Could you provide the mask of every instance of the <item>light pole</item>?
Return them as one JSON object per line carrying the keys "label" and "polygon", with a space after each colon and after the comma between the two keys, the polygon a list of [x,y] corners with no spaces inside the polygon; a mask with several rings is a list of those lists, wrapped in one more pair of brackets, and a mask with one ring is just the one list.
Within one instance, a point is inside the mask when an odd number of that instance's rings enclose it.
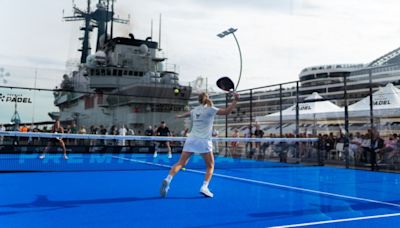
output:
{"label": "light pole", "polygon": [[[232,34],[234,38],[237,45],[239,51],[240,63],[240,67],[238,81],[236,85],[235,91],[236,91],[240,82],[242,71],[242,56],[240,46],[238,41],[237,38],[234,33],[238,30],[230,27],[229,29],[222,32],[216,35],[220,38],[223,38],[228,35]],[[225,123],[225,137],[228,137],[228,117],[226,114]],[[226,99],[225,104],[226,108],[227,107],[228,99],[228,94],[226,94],[225,99]],[[228,146],[226,141],[225,146],[225,151],[227,151]],[[251,125],[250,127],[250,133],[251,131]]]}
{"label": "light pole", "polygon": [[220,38],[223,38],[228,35],[232,34],[234,38],[238,48],[240,60],[240,67],[238,81],[236,85],[235,91],[237,88],[240,82],[242,71],[242,55],[240,46],[237,38],[234,33],[238,30],[230,27],[229,29],[222,32],[216,35]]}

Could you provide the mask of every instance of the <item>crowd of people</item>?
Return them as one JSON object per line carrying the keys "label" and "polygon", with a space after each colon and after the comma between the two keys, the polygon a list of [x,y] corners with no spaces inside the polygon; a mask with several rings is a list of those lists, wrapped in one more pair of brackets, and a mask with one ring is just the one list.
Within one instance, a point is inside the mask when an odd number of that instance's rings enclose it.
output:
{"label": "crowd of people", "polygon": [[[281,143],[274,142],[258,143],[242,142],[244,143],[232,142],[229,146],[229,151],[238,156],[245,155],[250,158],[261,158],[278,156],[281,162],[287,161],[288,156],[299,158],[308,158],[320,156],[322,160],[335,160],[344,161],[346,157],[345,148],[344,147],[346,139],[345,135],[341,133],[335,134],[332,132],[328,134],[321,134],[317,135],[318,143]],[[373,170],[380,164],[392,164],[396,162],[400,162],[400,141],[399,136],[395,133],[390,134],[386,137],[382,137],[377,129],[372,129],[363,134],[359,132],[349,134],[348,141],[348,156],[349,160],[355,163],[361,163],[370,164]],[[262,129],[257,124],[250,133],[250,127],[245,130],[242,136],[238,129],[233,129],[232,137],[243,137],[248,138],[252,137],[261,138],[265,137]],[[300,133],[298,138],[311,138],[316,136],[304,133]],[[295,138],[295,134],[283,134],[283,138]],[[266,137],[273,138],[281,137],[275,134],[270,134]]]}

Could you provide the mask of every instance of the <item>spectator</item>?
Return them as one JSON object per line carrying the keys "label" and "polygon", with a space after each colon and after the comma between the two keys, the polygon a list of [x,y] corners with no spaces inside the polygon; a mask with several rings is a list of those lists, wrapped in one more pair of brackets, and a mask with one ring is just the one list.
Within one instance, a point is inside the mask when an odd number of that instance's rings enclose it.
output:
{"label": "spectator", "polygon": [[25,123],[20,129],[20,132],[29,132],[29,129]]}
{"label": "spectator", "polygon": [[[94,125],[92,125],[89,130],[90,134],[94,134],[94,135],[98,133],[98,128]],[[91,139],[90,141],[90,145],[92,146],[97,144],[97,140],[95,139]]]}
{"label": "spectator", "polygon": [[394,162],[394,158],[400,156],[400,140],[397,134],[393,134],[393,140],[397,141],[396,142],[394,149],[391,153],[389,153],[387,157],[388,161],[390,161],[392,163]]}
{"label": "spectator", "polygon": [[[321,133],[318,137],[319,139],[318,144],[318,148],[320,151],[324,160],[327,160],[328,153],[327,148],[327,141],[326,143],[328,136],[327,134],[321,135]],[[297,157],[296,155],[295,157]]]}
{"label": "spectator", "polygon": [[[254,133],[255,137],[258,138],[263,138],[264,134],[264,131],[260,129],[260,126],[258,125],[256,125],[256,129]],[[256,142],[255,145],[255,149],[258,149],[259,155],[261,152],[261,144],[260,142]]]}
{"label": "spectator", "polygon": [[85,126],[81,126],[81,128],[80,128],[78,133],[81,134],[87,134],[87,132]]}
{"label": "spectator", "polygon": [[[171,136],[171,133],[169,129],[164,121],[161,121],[160,127],[157,128],[156,133],[157,136],[162,136],[166,137],[167,136]],[[172,153],[169,141],[160,141],[158,147],[158,148],[161,146],[166,146],[168,150],[168,158],[172,158]],[[157,157],[157,150],[159,149],[156,149],[154,153],[154,157]]]}
{"label": "spectator", "polygon": [[[99,134],[102,135],[107,135],[107,131],[106,127],[105,127],[102,125],[100,125],[99,130]],[[106,145],[106,140],[101,140],[100,143],[100,145]]]}
{"label": "spectator", "polygon": [[68,133],[73,134],[77,134],[78,133],[78,129],[75,123],[73,122],[70,128]]}
{"label": "spectator", "polygon": [[[79,134],[87,134],[87,132],[85,126],[82,125],[79,130],[78,133]],[[86,143],[84,139],[80,139],[79,141],[81,145],[85,145]]]}
{"label": "spectator", "polygon": [[362,146],[361,148],[362,142],[362,138],[360,132],[356,132],[355,136],[350,139],[350,149],[354,154],[354,159],[359,162],[362,156]]}
{"label": "spectator", "polygon": [[368,162],[368,153],[370,149],[371,143],[370,133],[368,132],[367,134],[363,135],[362,136],[361,144],[362,156],[361,161],[364,162]]}
{"label": "spectator", "polygon": [[99,130],[99,134],[102,135],[107,135],[107,128],[102,125],[100,125]]}
{"label": "spectator", "polygon": [[[125,126],[123,125],[122,124],[118,130],[118,135],[122,136],[126,136],[127,132],[127,130]],[[125,146],[125,139],[121,140],[118,140],[118,145],[121,146]]]}
{"label": "spectator", "polygon": [[[134,130],[132,128],[128,128],[127,131],[127,135],[129,135],[134,136],[135,134]],[[138,132],[140,133],[140,131]],[[141,134],[139,134],[139,135],[140,135]]]}
{"label": "spectator", "polygon": [[378,168],[376,158],[376,156],[384,146],[384,140],[380,137],[379,133],[376,129],[372,129],[371,131],[372,137],[371,145],[370,150],[369,149],[370,154],[371,170],[373,171],[377,169]]}
{"label": "spectator", "polygon": [[[19,128],[19,131],[25,133],[29,132],[29,129],[25,123],[23,126]],[[21,142],[24,144],[28,143],[28,141],[29,141],[27,137],[21,137]]]}
{"label": "spectator", "polygon": [[[244,137],[247,138],[252,138],[252,126],[250,125],[246,127],[244,131]],[[250,141],[246,142],[245,146],[245,150],[246,154],[248,151],[249,153],[252,147],[252,142],[248,142]]]}
{"label": "spectator", "polygon": [[[238,146],[239,146],[239,142],[235,141],[233,141],[232,143],[231,141],[232,154],[235,155],[236,155]],[[235,129],[232,135],[233,138],[238,138],[240,137],[239,130],[237,129]]]}
{"label": "spectator", "polygon": [[[146,130],[145,129],[144,135],[147,136],[153,136],[154,134],[153,128],[150,124]],[[145,146],[151,146],[155,145],[153,143],[153,141],[147,141],[146,139],[145,144]]]}
{"label": "spectator", "polygon": [[[213,141],[213,148],[214,153],[219,154],[219,146],[217,141]],[[219,136],[219,132],[215,127],[212,132],[212,137],[217,138]],[[187,127],[185,130],[185,135],[187,135],[188,131]],[[183,136],[186,137],[188,136]]]}
{"label": "spectator", "polygon": [[385,156],[389,158],[388,159],[392,158],[391,153],[392,155],[397,146],[397,134],[392,134],[394,135],[390,135],[389,138],[384,141],[384,146],[379,152],[379,157],[380,157],[377,163],[380,163],[385,160]]}

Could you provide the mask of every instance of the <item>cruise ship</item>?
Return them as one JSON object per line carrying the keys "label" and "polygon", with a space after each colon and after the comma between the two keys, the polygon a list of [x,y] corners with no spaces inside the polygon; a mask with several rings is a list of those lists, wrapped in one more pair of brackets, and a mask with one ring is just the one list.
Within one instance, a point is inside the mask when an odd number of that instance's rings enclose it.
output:
{"label": "cruise ship", "polygon": [[[91,11],[91,1],[88,0],[87,9],[83,10],[74,6],[74,16],[63,17],[65,21],[84,21],[84,26],[80,28],[83,32],[82,43],[80,63],[77,70],[73,71],[70,75],[65,75],[58,89],[54,94],[55,98],[54,103],[59,109],[60,113],[52,113],[53,118],[59,118],[65,125],[74,123],[79,126],[89,127],[102,125],[106,128],[123,126],[138,132],[143,132],[149,125],[154,126],[165,120],[171,130],[183,130],[183,122],[175,120],[175,115],[187,109],[192,87],[183,85],[179,81],[179,75],[176,65],[165,64],[167,59],[164,55],[158,42],[153,41],[151,36],[144,39],[139,39],[130,34],[125,37],[113,37],[113,23],[126,23],[130,21],[114,17],[114,1],[107,1],[99,0],[95,10]],[[96,51],[92,54],[90,44],[90,33],[97,28]]]}
{"label": "cruise ship", "polygon": [[[400,88],[400,47],[366,64],[335,64],[315,66],[305,68],[299,73],[299,81],[284,83],[281,91],[278,85],[254,89],[241,92],[241,100],[238,105],[237,109],[233,114],[228,116],[227,123],[229,135],[231,130],[235,128],[243,130],[251,124],[253,127],[256,123],[256,117],[278,112],[280,108],[285,109],[296,103],[297,87],[300,101],[309,96],[314,92],[318,92],[322,97],[329,100],[339,106],[344,106],[344,87],[343,78],[347,77],[347,90],[348,104],[350,105],[368,96],[369,96],[370,78],[372,82],[372,91],[374,92],[389,83],[391,83],[398,88]],[[225,135],[226,120],[224,116],[220,116],[216,118],[215,126],[219,131]],[[211,97],[217,107],[225,107],[225,94],[214,94]],[[268,126],[264,125],[264,130],[269,133],[279,133],[279,125]],[[283,127],[290,129],[285,133],[294,133],[294,123],[285,123]],[[302,124],[301,132],[306,132],[307,124]],[[279,106],[282,99],[282,107]],[[197,101],[193,100],[192,105]]]}

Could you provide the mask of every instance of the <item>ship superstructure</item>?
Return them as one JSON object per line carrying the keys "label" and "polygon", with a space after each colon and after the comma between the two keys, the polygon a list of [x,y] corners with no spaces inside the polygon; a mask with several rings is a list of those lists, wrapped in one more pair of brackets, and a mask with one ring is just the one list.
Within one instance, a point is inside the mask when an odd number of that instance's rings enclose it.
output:
{"label": "ship superstructure", "polygon": [[[114,19],[113,1],[100,0],[96,6],[96,10],[92,12],[89,0],[86,12],[74,6],[74,16],[64,18],[68,21],[84,20],[84,25],[81,29],[84,34],[82,38],[81,59],[78,68],[69,75],[65,75],[60,86],[60,91],[55,92],[55,105],[60,108],[59,119],[64,122],[74,122],[79,126],[89,127],[93,125],[97,126],[102,125],[106,127],[117,125],[129,127],[137,131],[143,131],[149,125],[155,125],[164,120],[174,130],[183,130],[183,121],[176,121],[174,116],[186,109],[192,87],[179,84],[179,76],[176,66],[166,64],[167,58],[163,56],[159,44],[148,37],[144,40],[135,38],[132,33],[127,37],[113,37],[112,27],[114,22],[126,23],[130,20]],[[89,41],[90,33],[97,27],[96,52],[92,55]]]}

